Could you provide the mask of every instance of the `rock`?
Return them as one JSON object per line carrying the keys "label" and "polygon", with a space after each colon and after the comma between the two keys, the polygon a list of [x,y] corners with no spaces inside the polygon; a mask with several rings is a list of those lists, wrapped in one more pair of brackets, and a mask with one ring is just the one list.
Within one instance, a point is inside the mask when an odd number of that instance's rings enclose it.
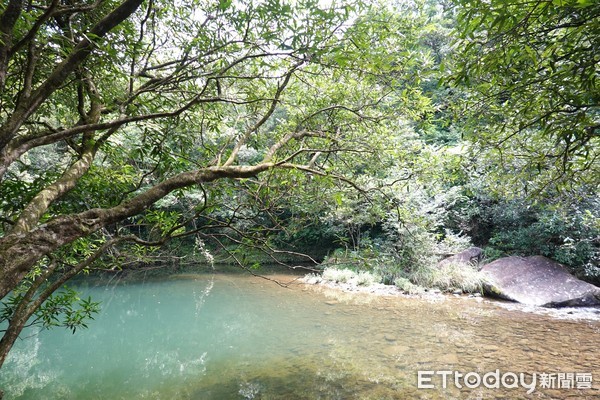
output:
{"label": "rock", "polygon": [[440,268],[452,264],[469,264],[477,266],[481,260],[483,252],[481,248],[476,247],[472,247],[468,249],[449,257],[442,260],[436,265]]}
{"label": "rock", "polygon": [[452,293],[452,294],[457,295],[462,295],[463,293],[464,292],[460,289],[455,289],[457,290],[453,290]]}
{"label": "rock", "polygon": [[521,257],[513,256],[499,259],[481,268],[486,275],[488,282],[485,288],[486,294],[525,304],[546,307],[585,306],[595,306],[600,305],[600,288],[576,278],[562,265],[543,256]]}

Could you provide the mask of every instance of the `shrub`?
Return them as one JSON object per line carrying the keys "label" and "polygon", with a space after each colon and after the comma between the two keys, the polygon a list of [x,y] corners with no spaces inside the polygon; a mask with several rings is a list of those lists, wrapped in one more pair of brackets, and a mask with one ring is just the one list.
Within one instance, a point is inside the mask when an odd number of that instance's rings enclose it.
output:
{"label": "shrub", "polygon": [[[323,272],[320,280],[337,283],[347,283],[358,286],[370,286],[380,282],[381,278],[374,274],[367,271],[361,271],[357,272],[347,269],[340,269],[328,267]],[[319,283],[320,281],[316,279],[316,277],[312,275],[304,279],[309,283]]]}
{"label": "shrub", "polygon": [[357,273],[356,273],[353,279],[352,278],[352,282],[359,286],[371,286],[380,282],[380,278],[377,276],[369,272],[365,271],[361,271]]}
{"label": "shrub", "polygon": [[442,286],[441,282],[444,282],[448,288],[454,287],[468,293],[483,293],[483,288],[486,282],[485,274],[479,271],[477,266],[470,264],[455,264],[451,263],[443,266],[439,270],[442,275],[448,277],[447,281],[438,279],[436,286],[441,288]]}
{"label": "shrub", "polygon": [[338,283],[348,283],[354,278],[355,274],[354,272],[348,269],[326,268],[323,272],[322,276],[323,280]]}
{"label": "shrub", "polygon": [[554,198],[499,198],[473,188],[474,193],[456,203],[450,213],[452,218],[448,225],[466,232],[472,237],[475,244],[484,248],[486,259],[491,261],[498,258],[511,255],[529,256],[534,255],[543,255],[567,266],[579,277],[596,283],[600,283],[600,200],[596,189],[560,193]]}
{"label": "shrub", "polygon": [[394,281],[394,285],[404,292],[410,294],[420,294],[424,292],[424,288],[413,283],[407,278],[403,277],[397,277]]}
{"label": "shrub", "polygon": [[421,285],[429,287],[435,287],[448,292],[458,289],[468,293],[482,292],[485,280],[483,274],[478,271],[475,267],[469,264],[457,263],[449,263],[441,267],[427,268],[423,268],[413,274],[413,278],[415,282]]}

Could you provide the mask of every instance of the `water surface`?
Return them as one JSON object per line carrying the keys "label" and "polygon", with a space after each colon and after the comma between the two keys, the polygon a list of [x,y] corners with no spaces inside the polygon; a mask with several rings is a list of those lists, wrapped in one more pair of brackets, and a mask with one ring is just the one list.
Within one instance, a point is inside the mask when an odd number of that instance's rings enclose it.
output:
{"label": "water surface", "polygon": [[[433,378],[434,389],[417,389],[417,370],[476,372],[482,375],[489,372],[592,374],[594,380],[600,381],[600,322],[592,320],[564,320],[464,298],[441,298],[415,299],[344,293],[321,287],[306,287],[297,283],[284,288],[263,279],[240,275],[187,274],[156,281],[80,286],[81,294],[102,302],[102,311],[88,328],[73,335],[67,330],[32,331],[16,345],[1,373],[0,384],[9,399],[486,399],[522,398],[541,399],[573,399],[600,398],[599,382],[593,382],[592,389],[538,388],[528,396],[524,388],[458,388],[449,382],[444,390],[439,376]],[[279,280],[290,281],[295,277],[279,276]]]}

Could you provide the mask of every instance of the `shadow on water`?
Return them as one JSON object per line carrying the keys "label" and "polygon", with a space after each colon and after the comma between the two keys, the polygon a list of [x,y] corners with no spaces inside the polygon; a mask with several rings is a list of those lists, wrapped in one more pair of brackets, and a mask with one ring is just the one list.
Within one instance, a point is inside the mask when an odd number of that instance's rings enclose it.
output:
{"label": "shadow on water", "polygon": [[[179,393],[183,398],[196,399],[277,399],[286,400],[315,399],[406,399],[411,391],[403,388],[398,384],[384,385],[378,382],[371,381],[364,375],[357,373],[353,373],[322,365],[322,360],[299,359],[281,361],[273,360],[267,365],[254,366],[246,370],[242,369],[227,372],[229,376],[223,376],[223,371],[218,372],[220,376],[207,376],[198,386],[191,389],[189,394]],[[321,364],[321,368],[316,367]]]}
{"label": "shadow on water", "polygon": [[[346,293],[321,287],[306,287],[294,281],[297,276],[275,276],[282,282],[295,282],[286,289],[263,279],[243,275],[184,273],[165,278],[102,283],[81,282],[82,293],[102,302],[102,311],[88,329],[74,335],[60,330],[33,332],[17,344],[0,376],[0,383],[9,399],[292,399],[570,399],[600,398],[597,381],[600,377],[599,351],[600,320],[563,320],[472,299],[456,298],[417,299]],[[482,375],[490,371],[534,373],[592,373],[594,380],[592,389],[538,388],[529,395],[523,387],[512,388],[458,387],[448,382],[444,389],[439,376],[433,378],[434,389],[417,388],[417,373],[424,370],[474,372]]]}

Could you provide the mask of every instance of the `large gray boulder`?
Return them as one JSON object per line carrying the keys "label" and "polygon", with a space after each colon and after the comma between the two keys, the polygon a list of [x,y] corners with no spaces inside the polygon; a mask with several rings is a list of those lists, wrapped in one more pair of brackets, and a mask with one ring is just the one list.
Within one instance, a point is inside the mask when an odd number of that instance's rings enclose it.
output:
{"label": "large gray boulder", "polygon": [[449,257],[442,260],[436,265],[440,268],[452,264],[469,264],[475,266],[477,266],[482,259],[483,251],[481,248],[476,247],[472,247],[461,252]]}
{"label": "large gray boulder", "polygon": [[499,259],[481,268],[485,274],[489,283],[485,289],[488,294],[498,297],[526,304],[547,307],[580,306],[600,306],[600,288],[576,278],[561,264],[542,256],[524,257],[513,256]]}

